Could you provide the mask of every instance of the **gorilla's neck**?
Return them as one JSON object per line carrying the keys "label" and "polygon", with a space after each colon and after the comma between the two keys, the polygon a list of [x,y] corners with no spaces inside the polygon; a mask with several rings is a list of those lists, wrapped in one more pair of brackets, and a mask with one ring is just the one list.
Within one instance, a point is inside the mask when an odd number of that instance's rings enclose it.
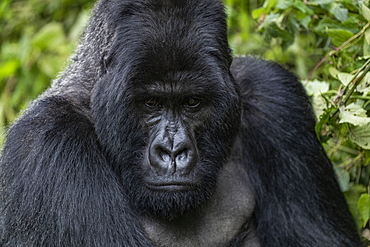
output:
{"label": "gorilla's neck", "polygon": [[184,215],[179,218],[172,221],[145,217],[141,217],[142,224],[148,236],[156,246],[177,246],[182,247],[195,246],[221,246],[219,247],[229,246],[237,238],[242,234],[247,233],[243,242],[245,246],[255,247],[259,246],[259,242],[255,234],[252,216],[255,204],[252,188],[245,170],[238,161],[231,160],[225,166],[220,174],[217,187],[212,197],[204,204],[202,208]]}

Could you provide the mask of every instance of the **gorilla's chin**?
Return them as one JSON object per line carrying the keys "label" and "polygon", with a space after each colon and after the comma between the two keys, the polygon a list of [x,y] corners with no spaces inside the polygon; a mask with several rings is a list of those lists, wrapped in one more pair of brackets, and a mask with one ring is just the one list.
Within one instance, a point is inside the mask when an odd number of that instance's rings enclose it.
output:
{"label": "gorilla's chin", "polygon": [[202,185],[195,186],[170,184],[161,186],[139,186],[134,189],[134,193],[132,193],[131,202],[134,208],[136,208],[140,214],[150,217],[159,218],[169,220],[173,220],[192,210],[196,209],[208,199],[211,195],[215,186],[214,184],[203,183]]}

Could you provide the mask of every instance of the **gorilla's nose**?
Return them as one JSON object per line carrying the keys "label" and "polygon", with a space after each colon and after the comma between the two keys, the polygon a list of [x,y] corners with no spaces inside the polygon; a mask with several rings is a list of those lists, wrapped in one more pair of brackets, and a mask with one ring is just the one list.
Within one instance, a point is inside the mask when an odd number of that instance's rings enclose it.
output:
{"label": "gorilla's nose", "polygon": [[180,130],[174,133],[168,133],[167,131],[163,131],[164,133],[158,135],[151,144],[149,151],[149,158],[151,166],[152,166],[157,174],[162,175],[166,174],[171,175],[178,173],[182,175],[190,172],[199,158],[196,151],[195,145],[187,133],[182,130]]}

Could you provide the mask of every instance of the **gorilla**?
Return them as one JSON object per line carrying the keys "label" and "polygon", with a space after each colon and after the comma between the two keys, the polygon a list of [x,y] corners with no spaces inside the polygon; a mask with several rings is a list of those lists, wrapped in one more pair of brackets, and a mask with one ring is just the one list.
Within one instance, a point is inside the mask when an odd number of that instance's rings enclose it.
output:
{"label": "gorilla", "polygon": [[34,101],[9,130],[1,158],[1,246],[173,246],[188,247],[265,246],[288,247],[361,246],[357,231],[335,178],[331,164],[315,135],[315,121],[309,100],[297,78],[277,64],[250,57],[232,58],[227,39],[227,29],[224,8],[220,0],[102,0],[95,5],[92,17],[79,46],[66,69],[47,91]]}

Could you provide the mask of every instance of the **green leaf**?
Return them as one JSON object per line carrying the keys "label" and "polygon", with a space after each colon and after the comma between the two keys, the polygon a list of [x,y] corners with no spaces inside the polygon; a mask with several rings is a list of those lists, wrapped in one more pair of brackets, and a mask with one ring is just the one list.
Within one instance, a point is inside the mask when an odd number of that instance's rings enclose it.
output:
{"label": "green leaf", "polygon": [[339,185],[342,192],[347,191],[350,189],[350,176],[348,172],[337,168],[335,171],[337,175],[337,180]]}
{"label": "green leaf", "polygon": [[300,23],[304,28],[309,29],[309,25],[311,21],[311,16],[305,16],[304,18],[300,20]]}
{"label": "green leaf", "polygon": [[79,14],[78,18],[74,24],[71,28],[71,29],[68,36],[69,40],[75,43],[77,43],[82,33],[88,22],[90,16],[90,12],[88,11],[83,11]]}
{"label": "green leaf", "polygon": [[346,86],[353,80],[355,76],[347,73],[339,72],[338,71],[337,77],[341,83],[345,86]]}
{"label": "green leaf", "polygon": [[370,29],[369,28],[365,31],[364,35],[365,33],[365,40],[367,44],[370,44]]}
{"label": "green leaf", "polygon": [[263,8],[259,8],[252,11],[252,18],[255,19],[259,19],[262,14],[265,13],[265,9]]}
{"label": "green leaf", "polygon": [[328,102],[324,95],[316,95],[312,96],[312,104],[316,117],[318,117],[324,114],[325,110],[328,106]]}
{"label": "green leaf", "polygon": [[328,36],[332,39],[332,43],[336,46],[338,47],[339,46],[347,40],[353,36],[353,33],[347,30],[339,29],[331,29],[327,30],[327,32]]}
{"label": "green leaf", "polygon": [[293,16],[288,14],[286,24],[286,28],[285,28],[288,32],[292,38],[299,35],[300,27],[300,26],[297,19]]}
{"label": "green leaf", "polygon": [[366,42],[365,41],[363,48],[363,53],[364,57],[370,57],[370,44]]}
{"label": "green leaf", "polygon": [[[316,124],[315,129],[315,131],[319,139],[320,139],[321,135],[320,133],[322,128],[325,124],[327,124],[330,119],[331,115],[335,110],[336,112],[336,108],[328,108],[330,109],[325,109],[321,115],[319,116],[319,120]],[[316,115],[317,117],[317,114]]]}
{"label": "green leaf", "polygon": [[314,81],[304,82],[306,91],[309,96],[318,95],[328,92],[330,85],[329,83],[316,80],[312,80]]}
{"label": "green leaf", "polygon": [[338,80],[338,74],[341,72],[339,71],[334,67],[329,67],[329,70],[328,70],[330,74],[333,78],[337,78]]}
{"label": "green leaf", "polygon": [[[2,17],[9,7],[9,6],[11,2],[11,0],[3,0],[0,4],[0,18]],[[1,135],[0,138],[1,140]]]}
{"label": "green leaf", "polygon": [[339,123],[348,123],[352,124],[356,126],[361,126],[370,124],[370,118],[367,117],[366,110],[364,109],[359,105],[353,103],[343,108],[342,106],[340,109],[340,119]]}
{"label": "green leaf", "polygon": [[267,15],[266,16],[264,21],[264,25],[266,25],[266,26],[272,23],[276,24],[276,21],[277,23],[280,15],[278,14],[269,14]]}
{"label": "green leaf", "polygon": [[277,38],[281,38],[286,41],[291,41],[291,43],[294,39],[289,32],[279,27],[275,22],[272,22],[265,26],[265,37],[267,40],[268,41],[272,38],[270,37]]}
{"label": "green leaf", "polygon": [[370,73],[367,73],[361,83],[357,86],[356,90],[359,92],[366,94],[368,94],[370,91]]}
{"label": "green leaf", "polygon": [[363,224],[362,218],[358,209],[358,201],[360,197],[364,192],[365,194],[367,190],[365,186],[360,184],[353,184],[350,189],[349,191],[343,193],[345,197],[350,210],[356,222],[356,226],[357,224],[358,228],[361,228]]}
{"label": "green leaf", "polygon": [[363,226],[361,227],[365,227],[370,218],[370,196],[367,194],[362,194],[359,199],[358,202],[358,207],[361,217],[363,221]]}
{"label": "green leaf", "polygon": [[44,56],[38,60],[39,69],[44,73],[51,78],[55,77],[55,76],[62,68],[66,61],[64,60],[67,58],[63,57],[56,57],[52,55],[46,55]]}
{"label": "green leaf", "polygon": [[361,5],[362,13],[363,17],[367,20],[370,21],[370,9],[363,4]]}
{"label": "green leaf", "polygon": [[1,64],[0,65],[0,80],[11,76],[15,74],[20,65],[20,63],[18,60],[14,60],[14,59],[5,62]]}
{"label": "green leaf", "polygon": [[46,25],[33,37],[32,44],[42,50],[50,48],[52,50],[59,49],[58,46],[62,45],[66,43],[67,43],[66,40],[62,25],[59,23],[50,23]]}
{"label": "green leaf", "polygon": [[268,12],[274,7],[275,7],[278,1],[276,0],[266,0],[264,5],[264,7],[266,3],[266,7],[265,7],[267,12]]}
{"label": "green leaf", "polygon": [[327,5],[332,3],[336,0],[312,0],[312,2],[313,2],[320,5]]}
{"label": "green leaf", "polygon": [[332,29],[335,30],[339,29],[343,29],[341,24],[336,20],[332,19],[328,17],[323,17],[318,21],[320,22],[313,27],[314,31],[321,35],[325,37],[327,35],[327,31]]}
{"label": "green leaf", "polygon": [[370,150],[370,126],[368,125],[364,125],[362,126],[354,126],[350,127],[349,136],[348,134],[349,139],[364,149],[369,150]]}
{"label": "green leaf", "polygon": [[293,7],[294,7],[302,12],[307,14],[309,15],[313,15],[314,13],[311,9],[307,7],[307,6],[303,1],[297,0],[295,2],[294,0]]}
{"label": "green leaf", "polygon": [[281,0],[277,2],[276,8],[279,9],[284,10],[292,6],[293,2],[293,0]]}
{"label": "green leaf", "polygon": [[335,3],[331,5],[330,11],[339,21],[344,22],[348,19],[348,9],[344,8],[341,4]]}

